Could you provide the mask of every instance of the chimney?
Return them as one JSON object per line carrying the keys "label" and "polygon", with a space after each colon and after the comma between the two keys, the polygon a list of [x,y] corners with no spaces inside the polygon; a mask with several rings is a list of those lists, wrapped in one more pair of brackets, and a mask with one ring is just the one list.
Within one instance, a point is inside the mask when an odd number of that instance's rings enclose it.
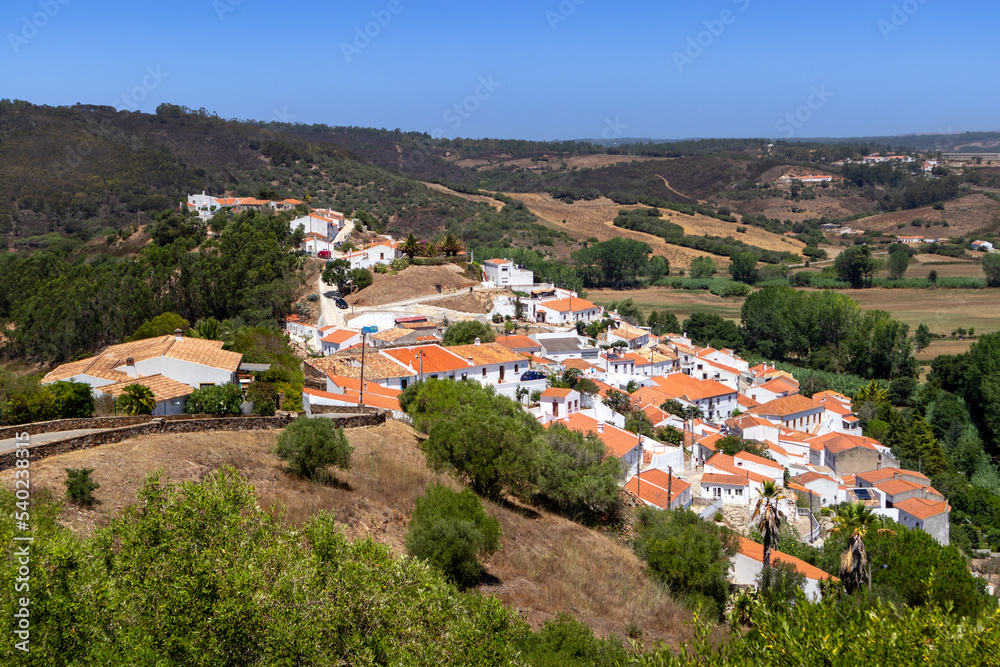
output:
{"label": "chimney", "polygon": [[599,434],[603,433],[604,431],[604,422],[598,422],[597,426],[597,430]]}
{"label": "chimney", "polygon": [[474,364],[474,360],[472,356],[468,356],[467,359],[468,364],[469,366],[473,366]]}
{"label": "chimney", "polygon": [[898,479],[898,471],[894,470],[893,475],[893,479],[896,480]]}
{"label": "chimney", "polygon": [[138,378],[138,374],[137,370],[135,366],[134,358],[128,357],[126,360],[126,367],[125,371],[127,375],[131,378]]}
{"label": "chimney", "polygon": [[478,336],[477,338],[476,336],[474,344],[478,346],[481,345],[481,340]]}
{"label": "chimney", "polygon": [[182,341],[183,337],[181,329],[178,328],[174,330],[174,337],[176,341]]}

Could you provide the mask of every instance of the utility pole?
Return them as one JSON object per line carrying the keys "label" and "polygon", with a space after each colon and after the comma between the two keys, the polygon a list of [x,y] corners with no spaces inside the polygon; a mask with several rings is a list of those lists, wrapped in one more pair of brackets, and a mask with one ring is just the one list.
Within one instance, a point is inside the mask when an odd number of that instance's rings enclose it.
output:
{"label": "utility pole", "polygon": [[364,370],[365,364],[365,332],[362,330],[362,345],[361,368],[361,382],[360,391],[359,406],[363,408],[363,396],[365,385],[365,374]]}
{"label": "utility pole", "polygon": [[638,406],[636,407],[639,416],[638,437],[638,455],[636,479],[637,481],[637,495],[641,504],[641,495],[640,491],[641,479],[641,468],[643,456],[642,446],[643,442],[642,428],[643,422],[643,412]]}
{"label": "utility pole", "polygon": [[672,506],[672,466],[668,466],[668,505],[667,510],[673,509]]}

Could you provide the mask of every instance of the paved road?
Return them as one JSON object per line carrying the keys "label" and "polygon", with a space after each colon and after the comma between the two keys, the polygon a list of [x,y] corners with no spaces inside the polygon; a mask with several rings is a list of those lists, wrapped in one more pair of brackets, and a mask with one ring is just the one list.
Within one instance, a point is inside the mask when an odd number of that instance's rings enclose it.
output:
{"label": "paved road", "polygon": [[[35,445],[57,440],[99,432],[108,429],[82,429],[80,430],[64,431],[34,435],[30,436],[30,444]],[[15,450],[16,439],[7,439],[5,440],[0,440],[0,454]]]}

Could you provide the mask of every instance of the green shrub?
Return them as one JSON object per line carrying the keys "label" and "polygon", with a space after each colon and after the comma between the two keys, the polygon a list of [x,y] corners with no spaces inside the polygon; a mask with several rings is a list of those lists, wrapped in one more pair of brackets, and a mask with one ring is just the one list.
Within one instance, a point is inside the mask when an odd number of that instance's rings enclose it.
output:
{"label": "green shrub", "polygon": [[[519,643],[524,664],[536,667],[599,667],[627,664],[629,653],[622,641],[613,635],[603,639],[596,637],[590,627],[565,613],[560,613],[555,619],[546,621],[538,631],[527,636]],[[628,636],[636,638],[642,635],[635,623],[630,625]]]}
{"label": "green shrub", "polygon": [[469,488],[457,493],[442,485],[431,485],[423,497],[417,499],[415,508],[405,540],[407,551],[410,555],[427,561],[440,570],[448,580],[463,588],[479,582],[483,569],[478,557],[493,554],[500,546],[499,539],[502,533],[499,521],[486,513],[478,497]]}
{"label": "green shrub", "polygon": [[274,416],[276,411],[277,403],[277,391],[274,385],[263,381],[258,380],[251,383],[248,387],[246,393],[246,400],[253,403],[252,414],[260,416]]}
{"label": "green shrub", "polygon": [[496,335],[492,327],[476,320],[467,320],[469,321],[459,322],[448,327],[445,331],[443,339],[443,345],[447,346],[473,344],[478,337],[482,343],[494,342]]}
{"label": "green shrub", "polygon": [[331,420],[319,417],[315,418],[303,418],[295,420],[279,434],[276,449],[278,456],[287,462],[291,472],[303,478],[321,481],[329,478],[328,467],[333,466],[346,470],[350,468],[350,460],[354,449],[348,442],[343,430],[336,427]]}
{"label": "green shrub", "polygon": [[67,488],[67,498],[72,502],[78,505],[85,506],[90,506],[94,504],[96,500],[93,496],[93,492],[101,486],[90,478],[93,468],[84,468],[74,469],[66,468],[67,478],[64,483]]}
{"label": "green shrub", "polygon": [[190,414],[237,415],[241,413],[241,405],[243,401],[242,391],[239,385],[234,383],[209,386],[193,390],[187,401],[185,411]]}

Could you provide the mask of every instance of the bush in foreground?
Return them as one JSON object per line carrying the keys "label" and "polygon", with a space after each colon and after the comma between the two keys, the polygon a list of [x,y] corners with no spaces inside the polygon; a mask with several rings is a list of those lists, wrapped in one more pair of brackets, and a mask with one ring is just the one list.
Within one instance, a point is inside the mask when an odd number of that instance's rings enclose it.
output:
{"label": "bush in foreground", "polygon": [[67,488],[67,498],[72,502],[81,506],[90,506],[94,504],[96,500],[92,493],[101,486],[98,483],[93,481],[89,475],[93,472],[93,468],[84,468],[74,469],[66,468],[67,478],[64,483]]}
{"label": "bush in foreground", "polygon": [[478,497],[469,488],[457,493],[442,485],[431,485],[423,497],[417,499],[415,508],[405,540],[407,551],[410,555],[427,561],[441,571],[448,580],[461,587],[472,586],[480,580],[483,569],[478,557],[494,553],[500,546],[499,539],[502,533],[499,521],[486,513]]}
{"label": "bush in foreground", "polygon": [[327,468],[333,466],[346,470],[350,468],[350,460],[354,449],[348,442],[342,429],[336,427],[332,421],[324,418],[298,418],[282,431],[277,440],[277,455],[288,463],[290,471],[298,476],[316,481],[327,479],[329,475]]}

